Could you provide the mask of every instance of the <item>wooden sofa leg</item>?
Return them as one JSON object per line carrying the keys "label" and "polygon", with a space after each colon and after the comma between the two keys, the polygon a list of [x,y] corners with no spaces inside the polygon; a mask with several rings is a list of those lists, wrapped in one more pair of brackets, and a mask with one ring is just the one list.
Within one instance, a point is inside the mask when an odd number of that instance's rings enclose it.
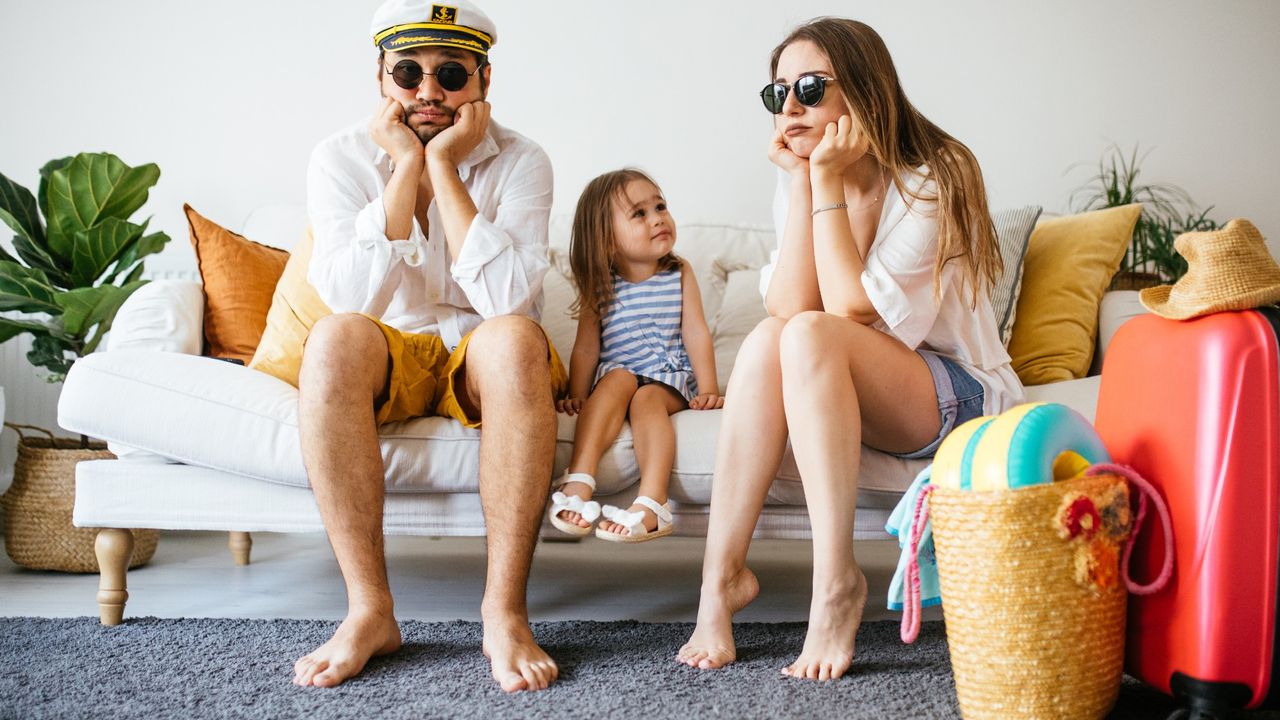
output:
{"label": "wooden sofa leg", "polygon": [[95,552],[100,570],[100,585],[96,598],[99,605],[101,624],[109,626],[122,624],[124,609],[128,597],[126,576],[134,545],[134,538],[131,530],[116,528],[105,528],[98,531],[95,541]]}
{"label": "wooden sofa leg", "polygon": [[235,564],[242,566],[250,564],[250,553],[252,545],[252,539],[249,532],[241,532],[233,531],[229,533],[229,547],[232,553]]}

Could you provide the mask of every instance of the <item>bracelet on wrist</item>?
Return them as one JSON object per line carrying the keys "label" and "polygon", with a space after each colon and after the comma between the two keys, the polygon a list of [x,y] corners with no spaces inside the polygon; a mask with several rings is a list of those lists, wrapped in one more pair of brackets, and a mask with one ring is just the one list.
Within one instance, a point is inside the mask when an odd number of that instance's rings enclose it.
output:
{"label": "bracelet on wrist", "polygon": [[843,209],[847,209],[848,207],[847,203],[843,202],[833,204],[814,209],[811,214],[811,217],[818,215],[820,213],[832,210]]}

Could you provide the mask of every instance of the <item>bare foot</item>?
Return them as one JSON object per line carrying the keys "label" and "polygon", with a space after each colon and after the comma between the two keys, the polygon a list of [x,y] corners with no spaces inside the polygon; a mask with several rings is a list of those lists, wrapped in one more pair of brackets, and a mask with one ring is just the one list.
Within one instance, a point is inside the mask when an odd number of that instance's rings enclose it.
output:
{"label": "bare foot", "polygon": [[333,687],[358,674],[371,657],[393,653],[400,648],[402,639],[397,623],[392,615],[373,613],[352,613],[343,620],[331,639],[295,663],[293,683],[302,686]]}
{"label": "bare foot", "polygon": [[[644,527],[648,532],[652,532],[656,530],[658,526],[658,517],[651,509],[646,506],[639,504],[634,504],[625,510],[628,512],[643,512],[644,516]],[[626,526],[607,520],[602,520],[599,526],[603,531],[623,535],[630,535],[630,531]]]}
{"label": "bare foot", "polygon": [[760,590],[757,579],[750,570],[744,567],[736,576],[721,585],[713,586],[704,583],[701,595],[696,627],[689,641],[678,652],[676,661],[702,669],[716,669],[722,667],[736,660],[736,649],[733,638],[732,627],[733,615],[754,600]]}
{"label": "bare foot", "polygon": [[816,591],[812,603],[808,630],[801,654],[795,662],[781,671],[783,675],[795,678],[815,680],[832,680],[840,678],[852,664],[856,633],[861,621],[868,593],[866,578],[856,564],[849,576],[835,583],[821,594]]}
{"label": "bare foot", "polygon": [[486,619],[483,624],[483,653],[490,659],[492,675],[505,692],[546,689],[558,676],[558,666],[537,644],[527,623],[520,620],[510,619]]}
{"label": "bare foot", "polygon": [[[592,498],[593,492],[592,488],[584,483],[571,481],[564,484],[559,490],[566,495],[580,497],[585,502]],[[581,514],[575,511],[563,510],[556,516],[560,519],[583,528],[589,528],[591,523],[584,519]]]}

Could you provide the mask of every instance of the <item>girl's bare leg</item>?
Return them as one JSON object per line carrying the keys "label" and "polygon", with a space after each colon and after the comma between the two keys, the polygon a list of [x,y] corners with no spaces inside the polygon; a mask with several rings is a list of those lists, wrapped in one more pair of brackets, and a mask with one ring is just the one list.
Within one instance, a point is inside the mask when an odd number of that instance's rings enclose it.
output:
{"label": "girl's bare leg", "polygon": [[[580,472],[595,476],[600,459],[609,446],[617,439],[630,402],[636,392],[637,384],[633,374],[620,368],[606,373],[596,385],[584,403],[576,425],[573,451],[568,469],[569,473]],[[575,495],[585,500],[590,499],[594,491],[582,483],[569,483],[559,488],[567,495]],[[584,528],[591,526],[579,513],[567,510],[560,513],[559,517]]]}
{"label": "girl's bare leg", "polygon": [[721,667],[737,658],[732,632],[732,616],[755,598],[759,588],[755,577],[745,565],[748,547],[769,489],[781,463],[788,436],[781,391],[783,380],[779,359],[779,341],[786,321],[768,317],[751,332],[740,349],[727,391],[719,436],[697,624],[689,642],[679,650],[677,660],[691,666],[707,669]]}
{"label": "girl's bare leg", "polygon": [[843,317],[820,312],[806,312],[792,318],[781,335],[781,360],[785,412],[809,510],[814,552],[813,592],[807,636],[800,657],[782,673],[799,678],[826,680],[841,677],[852,663],[855,637],[867,596],[866,579],[857,564],[852,544],[861,443],[896,452],[909,452],[930,443],[940,430],[940,419],[932,376],[924,360],[892,337]]}
{"label": "girl's bare leg", "polygon": [[[647,496],[660,503],[667,502],[667,492],[676,449],[676,436],[669,416],[686,408],[687,404],[675,390],[665,385],[650,384],[636,390],[631,400],[628,414],[631,425],[634,447],[641,475],[638,494]],[[628,508],[629,512],[643,511],[645,515],[645,528],[650,531],[656,530],[659,521],[652,510],[642,505],[634,504]],[[604,519],[599,526],[607,532],[629,534],[627,528]]]}

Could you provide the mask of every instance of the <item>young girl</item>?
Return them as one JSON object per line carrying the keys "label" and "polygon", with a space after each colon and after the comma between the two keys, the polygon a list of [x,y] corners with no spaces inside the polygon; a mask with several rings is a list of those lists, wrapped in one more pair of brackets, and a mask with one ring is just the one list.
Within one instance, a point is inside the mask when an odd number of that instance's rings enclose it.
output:
{"label": "young girl", "polygon": [[814,564],[808,631],[798,658],[781,671],[790,677],[829,681],[849,671],[868,587],[851,543],[863,445],[903,458],[930,458],[949,430],[978,415],[996,414],[1020,402],[1024,393],[1001,341],[988,293],[1000,269],[1000,258],[978,163],[968,148],[927,119],[906,98],[884,40],[863,22],[822,17],[796,29],[773,52],[762,101],[775,122],[768,155],[779,171],[774,206],[779,246],[760,281],[769,314],[743,342],[729,386],[729,401],[720,429],[697,625],[677,659],[697,668],[719,668],[735,659],[732,619],[760,590],[746,562],[751,537],[789,441],[802,482],[811,526]]}
{"label": "young girl", "polygon": [[[687,408],[700,410],[721,408],[712,342],[693,271],[673,251],[677,229],[658,186],[639,170],[625,169],[604,174],[588,183],[578,202],[573,223],[570,255],[578,296],[574,306],[579,325],[570,365],[569,397],[558,402],[559,411],[579,415],[573,454],[565,476],[556,482],[548,517],[556,528],[570,535],[585,536],[598,516],[605,516],[595,531],[597,537],[616,542],[643,542],[672,533],[672,517],[666,503],[669,475],[674,461],[675,437],[669,415]],[[597,463],[619,434],[624,418],[630,420],[641,477],[638,498],[626,511],[592,501]]]}

